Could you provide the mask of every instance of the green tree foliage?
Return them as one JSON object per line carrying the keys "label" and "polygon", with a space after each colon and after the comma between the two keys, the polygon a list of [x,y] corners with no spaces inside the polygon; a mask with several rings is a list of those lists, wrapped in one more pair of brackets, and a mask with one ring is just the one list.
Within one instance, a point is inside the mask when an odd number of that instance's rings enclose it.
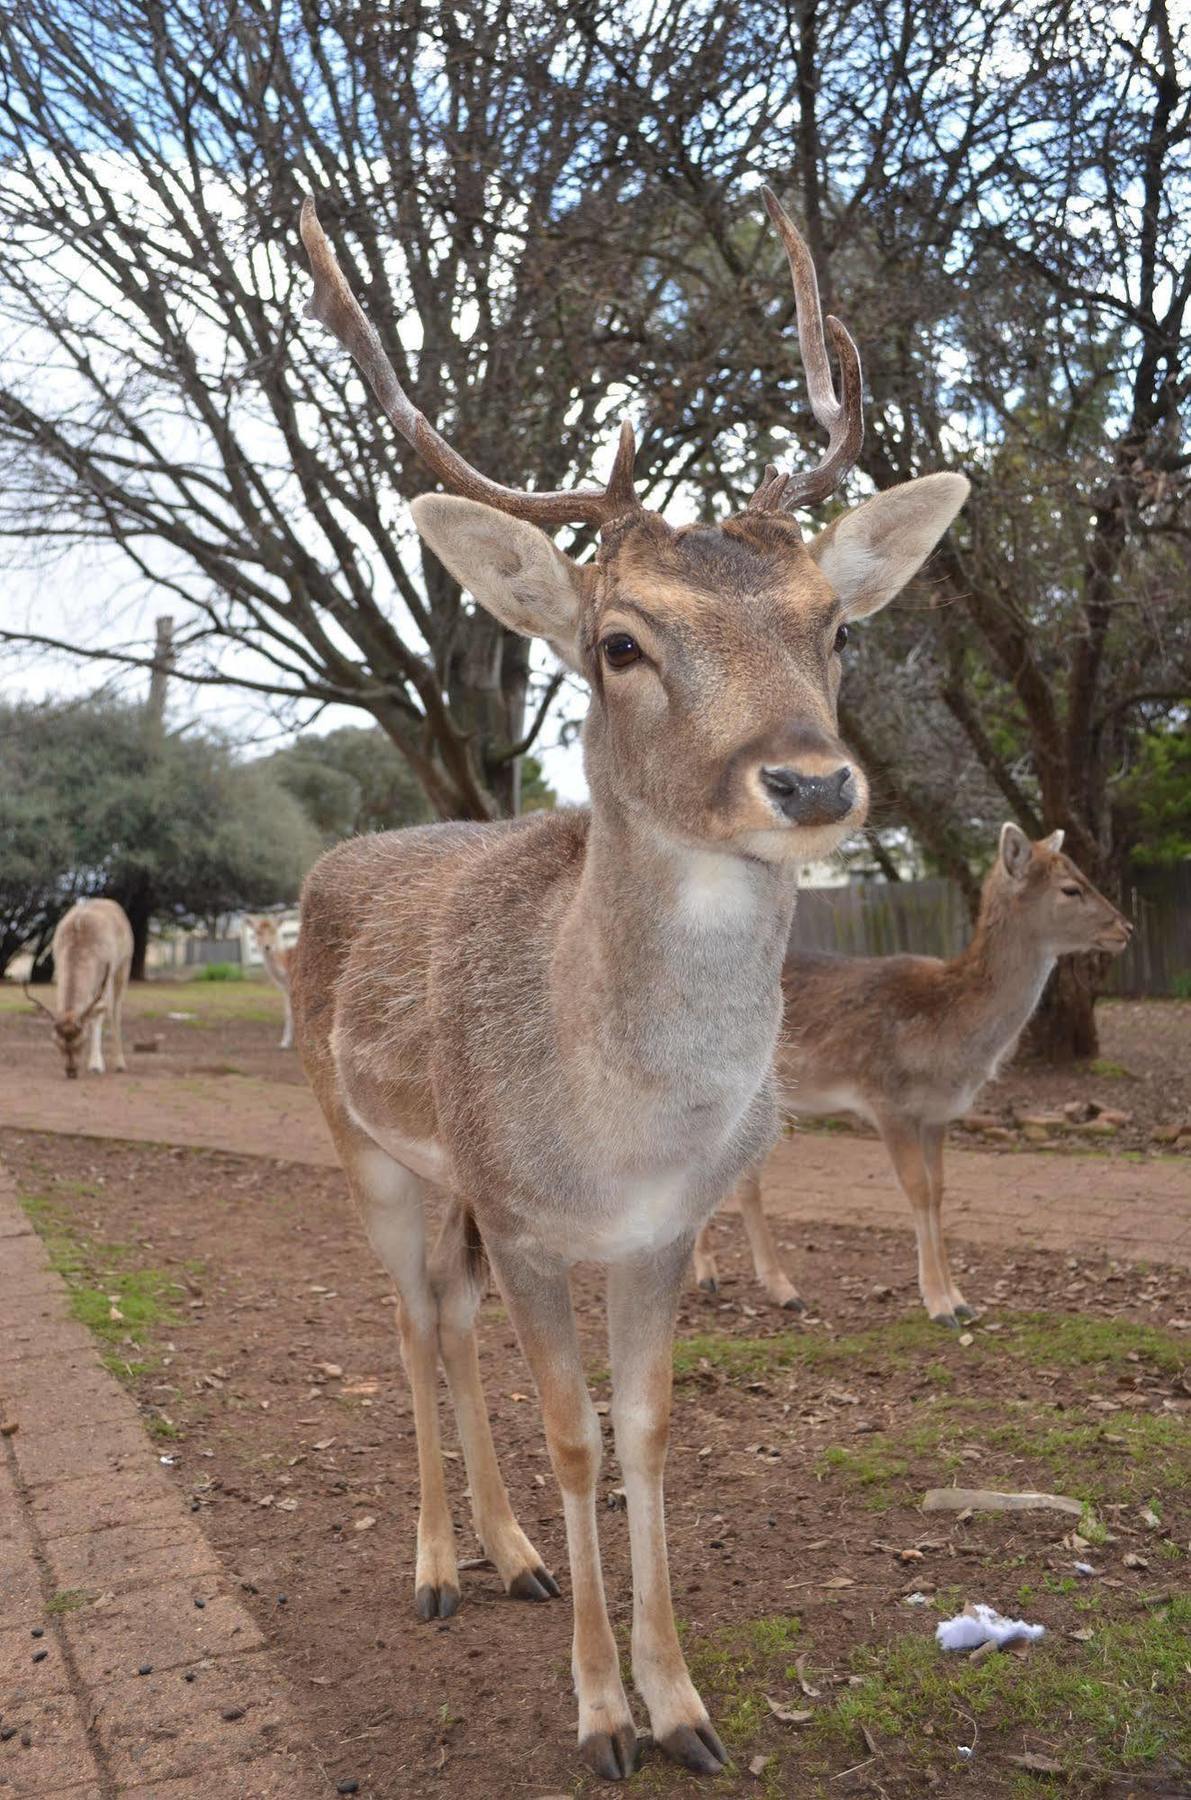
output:
{"label": "green tree foliage", "polygon": [[352,835],[428,822],[434,816],[424,792],[405,759],[380,727],[345,727],[320,735],[305,732],[293,744],[275,753],[260,765],[297,801],[326,846]]}
{"label": "green tree foliage", "polygon": [[1117,803],[1124,818],[1124,830],[1133,844],[1132,863],[1139,868],[1173,867],[1191,860],[1191,737],[1184,721],[1167,729],[1154,730],[1143,740],[1131,773],[1118,787]]}
{"label": "green tree foliage", "polygon": [[159,736],[140,707],[98,698],[81,703],[6,706],[0,712],[0,949],[6,964],[24,941],[43,948],[61,912],[78,895],[106,894],[123,904],[133,924],[140,962],[151,918],[194,924],[243,907],[266,906],[295,899],[303,873],[318,850],[318,837],[296,801],[264,766],[238,763],[220,738],[195,730]]}

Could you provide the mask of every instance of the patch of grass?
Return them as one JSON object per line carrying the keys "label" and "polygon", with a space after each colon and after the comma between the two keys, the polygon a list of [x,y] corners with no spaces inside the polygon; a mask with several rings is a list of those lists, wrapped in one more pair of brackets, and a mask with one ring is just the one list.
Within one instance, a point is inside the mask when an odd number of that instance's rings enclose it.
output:
{"label": "patch of grass", "polygon": [[691,1379],[710,1369],[722,1373],[729,1379],[748,1378],[794,1366],[826,1370],[872,1359],[903,1364],[919,1351],[939,1349],[940,1328],[921,1315],[895,1321],[868,1331],[832,1338],[807,1332],[779,1332],[767,1337],[736,1337],[709,1333],[677,1338],[674,1347],[674,1371],[676,1380]]}
{"label": "patch of grass", "polygon": [[891,1486],[908,1472],[909,1465],[905,1457],[897,1455],[886,1436],[878,1434],[866,1440],[863,1446],[853,1449],[835,1445],[827,1447],[816,1461],[816,1472],[822,1475],[837,1474],[850,1486],[867,1490],[866,1502],[871,1508],[894,1504],[896,1497]]}
{"label": "patch of grass", "polygon": [[1133,1355],[1167,1373],[1178,1373],[1186,1359],[1185,1347],[1175,1335],[1156,1327],[1119,1320],[1101,1320],[1078,1315],[1032,1312],[1005,1316],[1006,1331],[1002,1334],[1005,1350],[1034,1361],[1072,1366],[1100,1366],[1123,1371]]}
{"label": "patch of grass", "polygon": [[1073,1776],[1090,1762],[1108,1770],[1140,1770],[1158,1763],[1177,1764],[1191,1756],[1191,1718],[1185,1674],[1187,1634],[1191,1627],[1191,1599],[1177,1599],[1142,1618],[1101,1622],[1091,1643],[1076,1650],[1054,1640],[1024,1660],[1005,1654],[977,1662],[941,1655],[931,1637],[914,1635],[883,1648],[860,1650],[852,1660],[861,1684],[843,1693],[809,1729],[818,1742],[837,1751],[855,1748],[862,1724],[879,1737],[897,1738],[903,1754],[922,1766],[939,1756],[939,1744],[953,1742],[958,1720],[966,1713],[984,1734],[1010,1723],[1042,1737],[1050,1754]]}
{"label": "patch of grass", "polygon": [[[797,1679],[791,1661],[801,1647],[801,1625],[797,1615],[769,1615],[724,1629],[705,1638],[694,1638],[689,1644],[689,1664],[693,1680],[706,1701],[711,1696],[712,1715],[723,1740],[739,1759],[744,1745],[752,1745],[771,1716],[764,1697],[767,1684],[781,1692],[782,1684]],[[777,1773],[781,1759],[770,1767]]]}
{"label": "patch of grass", "polygon": [[1135,1079],[1131,1071],[1126,1067],[1118,1062],[1104,1058],[1097,1058],[1090,1061],[1087,1066],[1088,1071],[1091,1075],[1104,1079]]}
{"label": "patch of grass", "polygon": [[67,1614],[90,1603],[95,1597],[93,1593],[83,1590],[63,1590],[54,1594],[47,1603],[45,1610],[49,1615],[56,1616]]}
{"label": "patch of grass", "polygon": [[171,1274],[165,1270],[135,1266],[138,1252],[130,1245],[99,1242],[83,1232],[66,1204],[71,1198],[92,1197],[98,1190],[83,1183],[63,1183],[52,1190],[21,1194],[21,1203],[46,1247],[51,1267],[62,1276],[68,1287],[72,1313],[105,1346],[104,1365],[119,1378],[126,1381],[149,1370],[152,1362],[142,1357],[130,1361],[127,1352],[129,1341],[138,1350],[152,1329],[177,1324],[179,1317],[169,1297],[177,1287]]}
{"label": "patch of grass", "polygon": [[215,962],[203,966],[193,978],[197,982],[243,982],[248,978],[242,965],[228,962]]}
{"label": "patch of grass", "polygon": [[150,1435],[155,1438],[163,1440],[176,1441],[181,1439],[184,1435],[181,1428],[171,1420],[160,1414],[154,1414],[148,1416],[145,1422]]}

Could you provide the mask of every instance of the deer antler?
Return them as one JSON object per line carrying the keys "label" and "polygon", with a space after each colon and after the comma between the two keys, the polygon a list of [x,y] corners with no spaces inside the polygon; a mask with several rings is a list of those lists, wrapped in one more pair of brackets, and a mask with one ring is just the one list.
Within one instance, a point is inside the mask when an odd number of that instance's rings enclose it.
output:
{"label": "deer antler", "polygon": [[[774,464],[767,465],[761,482],[749,502],[750,511],[791,511],[798,506],[816,504],[829,496],[856,460],[863,441],[862,376],[858,350],[848,331],[835,316],[822,317],[814,264],[808,247],[769,187],[762,190],[767,212],[782,239],[791,270],[796,306],[798,336],[813,415],[828,434],[827,453],[817,467],[798,476],[779,472]],[[824,322],[834,344],[840,367],[842,398],[836,395],[824,332]]]}
{"label": "deer antler", "polygon": [[319,222],[313,198],[306,197],[301,207],[300,232],[313,269],[315,288],[306,313],[326,326],[355,360],[390,420],[450,492],[480,501],[522,519],[552,528],[571,523],[603,526],[641,507],[634,490],[635,439],[630,421],[621,423],[619,444],[609,480],[603,489],[533,492],[510,489],[487,478],[460,456],[411,402],[400,383],[378,335],[358,303]]}
{"label": "deer antler", "polygon": [[24,994],[34,1005],[38,1007],[52,1019],[56,1018],[53,1009],[45,1005],[32,991],[28,982],[22,984]]}

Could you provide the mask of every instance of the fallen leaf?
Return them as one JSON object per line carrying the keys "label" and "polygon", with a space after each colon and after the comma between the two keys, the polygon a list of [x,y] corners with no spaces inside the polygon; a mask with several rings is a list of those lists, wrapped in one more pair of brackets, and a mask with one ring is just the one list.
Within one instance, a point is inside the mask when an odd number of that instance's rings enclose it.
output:
{"label": "fallen leaf", "polygon": [[313,1449],[317,1451],[325,1451],[332,1447],[337,1441],[335,1437],[331,1437],[314,1442]]}
{"label": "fallen leaf", "polygon": [[1063,1774],[1063,1765],[1054,1759],[1033,1753],[1027,1753],[1023,1755],[1008,1755],[1005,1760],[1012,1765],[1034,1773],[1047,1774]]}
{"label": "fallen leaf", "polygon": [[828,1579],[820,1585],[826,1589],[840,1589],[849,1587],[855,1585],[854,1578],[839,1576]]}
{"label": "fallen leaf", "polygon": [[293,1512],[297,1510],[299,1502],[296,1497],[286,1497],[276,1503],[276,1510],[288,1512]]}
{"label": "fallen leaf", "polygon": [[821,1690],[809,1683],[806,1678],[805,1667],[808,1655],[804,1653],[795,1659],[794,1668],[802,1693],[809,1698],[821,1698]]}
{"label": "fallen leaf", "polygon": [[771,1756],[758,1754],[753,1757],[748,1765],[749,1771],[754,1777],[760,1778],[775,1759]]}
{"label": "fallen leaf", "polygon": [[803,1725],[811,1722],[814,1716],[813,1712],[809,1710],[793,1710],[782,1705],[766,1694],[766,1702],[773,1715],[782,1723],[793,1725]]}
{"label": "fallen leaf", "polygon": [[374,1515],[366,1515],[354,1522],[354,1530],[358,1532],[362,1532],[372,1528],[378,1523]]}
{"label": "fallen leaf", "polygon": [[327,1379],[336,1379],[342,1377],[343,1370],[340,1365],[329,1362],[321,1362],[315,1365],[317,1371],[321,1372]]}
{"label": "fallen leaf", "polygon": [[1125,1567],[1133,1569],[1148,1569],[1150,1565],[1148,1560],[1143,1556],[1135,1552],[1127,1552],[1122,1560]]}

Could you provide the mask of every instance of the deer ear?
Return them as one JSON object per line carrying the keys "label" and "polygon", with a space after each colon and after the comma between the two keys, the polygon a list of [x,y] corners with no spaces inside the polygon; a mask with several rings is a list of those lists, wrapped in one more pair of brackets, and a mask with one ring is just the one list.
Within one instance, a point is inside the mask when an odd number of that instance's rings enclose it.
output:
{"label": "deer ear", "polygon": [[1007,873],[1015,879],[1020,879],[1028,866],[1032,853],[1032,845],[1027,835],[1014,823],[1006,822],[1001,829],[999,845],[1000,858]]}
{"label": "deer ear", "polygon": [[1058,829],[1042,841],[1042,848],[1054,853],[1061,851],[1065,835],[1064,829]]}
{"label": "deer ear", "polygon": [[411,509],[419,534],[452,575],[502,624],[521,635],[542,637],[571,668],[580,668],[578,633],[584,578],[582,570],[567,558],[539,528],[479,502],[454,496],[427,495],[414,500]]}
{"label": "deer ear", "polygon": [[941,473],[923,477],[882,492],[836,519],[807,546],[810,555],[841,600],[848,619],[861,618],[881,609],[913,577],[957,514],[970,491],[969,482],[961,475]]}

